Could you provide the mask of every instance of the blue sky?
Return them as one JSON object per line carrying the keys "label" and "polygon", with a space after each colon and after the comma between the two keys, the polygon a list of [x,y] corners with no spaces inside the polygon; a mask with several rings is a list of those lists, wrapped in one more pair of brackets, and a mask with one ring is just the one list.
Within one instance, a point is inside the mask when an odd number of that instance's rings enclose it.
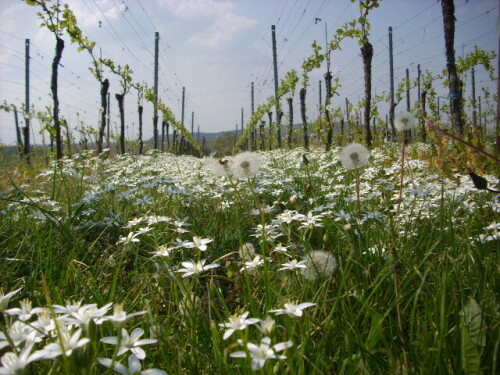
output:
{"label": "blue sky", "polygon": [[[280,80],[291,69],[299,69],[304,59],[311,54],[311,43],[315,40],[325,45],[325,24],[329,39],[336,29],[359,15],[357,4],[342,0],[65,0],[74,12],[85,35],[96,42],[103,55],[121,65],[129,64],[133,71],[133,81],[153,84],[154,32],[160,32],[160,97],[180,120],[182,86],[186,87],[185,125],[190,130],[193,111],[195,128],[205,132],[231,130],[241,123],[241,107],[247,122],[250,112],[250,84],[255,81],[255,104],[259,105],[272,95],[274,90],[271,42],[271,25],[276,25],[278,52],[278,67]],[[418,63],[423,71],[440,72],[445,65],[441,4],[435,0],[382,0],[380,6],[368,16],[372,26],[370,38],[374,48],[373,71],[373,86],[375,94],[389,90],[388,43],[388,27],[393,26],[395,78],[396,85],[409,67],[411,77],[416,78]],[[50,91],[50,69],[55,41],[50,33],[38,27],[37,8],[28,6],[19,0],[1,0],[0,5],[0,99],[19,106],[24,100],[24,38],[31,39],[31,102],[37,110],[51,104]],[[67,41],[61,62],[60,77],[61,114],[75,127],[82,121],[88,126],[97,127],[99,103],[99,84],[88,72],[90,58]],[[498,0],[456,0],[456,55],[471,51],[475,45],[489,51],[498,49]],[[355,104],[363,97],[363,72],[358,43],[347,39],[340,50],[332,53],[332,69],[342,86],[333,102],[342,106],[346,97]],[[311,119],[315,118],[318,99],[318,82],[326,71],[326,65],[311,73],[311,85],[308,90],[308,114]],[[133,90],[126,99],[127,138],[134,139],[137,133],[136,94]],[[0,112],[0,143],[14,144],[14,126],[12,113]],[[496,87],[479,67],[476,76],[477,92],[482,87]],[[145,139],[152,136],[152,107],[145,104]],[[111,105],[113,128],[118,122],[116,101],[113,97]],[[109,72],[112,96],[119,90],[119,84]],[[41,141],[38,120],[32,122],[36,143]],[[448,95],[447,90],[437,81],[436,88],[441,95]],[[299,119],[297,94],[294,100],[295,118]],[[470,91],[470,77],[466,77],[466,91]]]}

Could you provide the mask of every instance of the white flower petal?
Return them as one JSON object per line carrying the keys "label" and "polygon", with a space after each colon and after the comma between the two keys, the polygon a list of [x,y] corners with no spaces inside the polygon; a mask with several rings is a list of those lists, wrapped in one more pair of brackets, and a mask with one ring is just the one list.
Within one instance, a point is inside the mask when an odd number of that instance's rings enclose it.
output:
{"label": "white flower petal", "polygon": [[118,341],[117,337],[105,337],[100,339],[101,342],[109,344],[116,345]]}
{"label": "white flower petal", "polygon": [[134,373],[140,372],[142,366],[141,363],[139,359],[136,355],[133,354],[129,357],[128,361],[129,371],[132,374],[136,374]]}
{"label": "white flower petal", "polygon": [[[120,363],[115,361],[114,364],[111,359],[105,358],[97,358],[98,362],[102,365],[108,368],[110,368],[123,375],[129,375],[130,373],[128,369],[123,365]],[[114,365],[113,366],[113,367],[110,366]]]}
{"label": "white flower petal", "polygon": [[146,355],[145,351],[142,348],[138,347],[135,347],[130,349],[130,351],[134,354],[141,360],[145,359]]}
{"label": "white flower petal", "polygon": [[289,342],[285,342],[279,343],[273,346],[273,349],[277,352],[278,352],[291,347],[293,346],[293,342],[291,341],[287,341]]}
{"label": "white flower petal", "polygon": [[230,354],[230,357],[237,358],[246,358],[246,352],[242,351],[237,351],[239,352],[234,352]]}
{"label": "white flower petal", "polygon": [[139,338],[144,334],[144,330],[141,328],[135,328],[130,335],[130,339],[133,341],[135,341]]}
{"label": "white flower petal", "polygon": [[226,330],[223,336],[223,340],[225,340],[231,336],[234,332],[236,330],[232,329],[227,329],[229,330]]}

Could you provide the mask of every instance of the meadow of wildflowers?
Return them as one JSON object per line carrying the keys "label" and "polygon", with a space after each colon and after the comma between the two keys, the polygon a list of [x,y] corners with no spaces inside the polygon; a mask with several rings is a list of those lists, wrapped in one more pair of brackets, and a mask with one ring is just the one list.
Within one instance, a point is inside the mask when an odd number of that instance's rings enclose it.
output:
{"label": "meadow of wildflowers", "polygon": [[[198,158],[153,152],[141,157],[126,155],[110,159],[88,153],[76,155],[39,172],[5,171],[0,217],[1,252],[0,257],[0,374],[251,374],[398,374],[497,373],[499,336],[498,305],[499,196],[487,190],[477,190],[467,174],[444,175],[416,155],[430,146],[416,143],[407,146],[402,163],[400,149],[393,144],[368,151],[360,148],[305,151],[301,149],[246,153],[223,159]],[[484,176],[492,187],[498,182],[494,176]]]}

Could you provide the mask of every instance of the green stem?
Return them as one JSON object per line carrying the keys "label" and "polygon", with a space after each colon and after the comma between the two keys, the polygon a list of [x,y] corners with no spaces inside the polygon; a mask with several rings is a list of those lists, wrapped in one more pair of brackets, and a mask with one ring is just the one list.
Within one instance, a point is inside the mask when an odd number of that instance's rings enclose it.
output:
{"label": "green stem", "polygon": [[396,273],[395,275],[394,273],[393,281],[394,279],[394,286],[396,301],[396,311],[398,327],[400,332],[400,341],[402,346],[403,354],[403,363],[405,368],[408,369],[409,367],[408,359],[406,351],[406,345],[404,337],[404,330],[402,318],[401,314],[401,310],[399,300],[399,280]]}
{"label": "green stem", "polygon": [[402,200],[403,185],[404,171],[405,150],[406,146],[406,133],[403,133],[402,153],[401,167],[400,182],[400,187],[398,203],[396,211],[396,213],[399,213]]}
{"label": "green stem", "polygon": [[255,228],[255,223],[252,216],[251,215],[250,209],[247,204],[245,200],[242,197],[236,185],[233,180],[229,175],[228,179],[234,191],[237,198],[243,207],[248,218],[253,228],[254,226]]}
{"label": "green stem", "polygon": [[357,168],[355,169],[356,185],[356,192],[357,200],[356,205],[356,209],[359,213],[360,207],[360,182],[359,169]]}

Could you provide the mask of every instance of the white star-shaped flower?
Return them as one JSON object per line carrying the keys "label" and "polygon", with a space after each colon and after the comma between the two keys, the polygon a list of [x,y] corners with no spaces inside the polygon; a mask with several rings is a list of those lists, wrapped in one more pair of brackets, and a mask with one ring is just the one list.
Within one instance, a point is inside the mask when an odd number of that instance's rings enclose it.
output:
{"label": "white star-shaped flower", "polygon": [[36,351],[35,353],[31,353],[34,344],[32,343],[26,345],[24,349],[20,353],[8,352],[2,356],[1,361],[2,367],[0,367],[0,374],[13,375],[23,373],[27,365],[32,362],[37,360],[44,359],[44,353],[41,351]]}
{"label": "white star-shaped flower", "polygon": [[311,307],[316,305],[315,303],[307,302],[299,304],[289,303],[285,303],[284,305],[284,309],[269,310],[271,311],[268,311],[277,314],[275,315],[280,315],[285,314],[294,317],[301,317],[303,314],[303,310],[306,308]]}
{"label": "white star-shaped flower", "polygon": [[128,367],[127,367],[120,363],[107,358],[97,358],[100,364],[106,367],[114,370],[118,373],[122,375],[168,375],[165,371],[153,368],[141,371],[142,366],[139,358],[135,355],[131,355],[128,359]]}
{"label": "white star-shaped flower", "polygon": [[194,236],[193,238],[193,242],[188,242],[184,244],[184,247],[188,248],[192,248],[196,247],[197,248],[201,251],[206,251],[207,249],[207,244],[213,241],[212,239],[203,239],[199,237]]}
{"label": "white star-shaped flower", "polygon": [[32,303],[28,299],[24,299],[20,301],[21,308],[12,308],[4,311],[8,314],[11,315],[15,315],[19,318],[18,319],[22,321],[26,321],[30,319],[33,314],[36,314],[43,311],[44,311],[48,310],[44,308],[32,308]]}
{"label": "white star-shaped flower", "polygon": [[49,344],[42,349],[42,351],[44,354],[44,358],[53,359],[63,354],[67,357],[71,356],[72,352],[76,349],[90,342],[90,338],[84,338],[80,339],[82,329],[77,329],[72,336],[65,326],[61,326],[58,333],[59,333],[58,337],[54,343]]}
{"label": "white star-shaped flower", "polygon": [[183,273],[182,277],[186,277],[214,268],[218,267],[221,265],[214,263],[216,264],[210,264],[205,266],[206,260],[207,259],[204,259],[199,262],[192,262],[188,261],[184,262],[181,263],[184,268],[182,268],[176,271],[176,272]]}
{"label": "white star-shaped flower", "polygon": [[7,308],[8,304],[9,301],[12,296],[19,292],[22,288],[20,288],[6,294],[5,295],[1,289],[0,292],[0,310],[4,310]]}
{"label": "white star-shaped flower", "polygon": [[140,328],[135,328],[129,336],[128,332],[122,327],[122,336],[120,342],[117,337],[106,337],[101,339],[100,341],[106,343],[114,345],[120,343],[120,347],[118,351],[117,356],[121,356],[123,354],[130,351],[140,359],[142,360],[146,357],[146,353],[140,346],[149,344],[153,344],[158,341],[155,339],[139,339],[144,334],[144,330]]}
{"label": "white star-shaped flower", "polygon": [[264,262],[264,260],[258,255],[256,255],[252,261],[248,261],[244,263],[244,268],[243,266],[240,270],[240,272],[244,272],[242,271],[247,270],[253,269],[263,264]]}
{"label": "white star-shaped flower", "polygon": [[[251,364],[252,370],[256,371],[261,369],[264,367],[266,360],[271,359],[286,359],[287,357],[283,355],[279,355],[276,353],[286,349],[294,345],[291,341],[286,342],[282,342],[271,346],[271,339],[268,337],[264,337],[259,345],[251,343],[247,343],[248,354],[252,360]],[[230,357],[237,358],[247,358],[247,352],[243,351],[230,353]]]}
{"label": "white star-shaped flower", "polygon": [[252,318],[247,319],[249,312],[246,312],[240,315],[234,315],[229,317],[229,322],[220,324],[218,325],[221,327],[227,328],[223,336],[224,340],[228,338],[237,330],[243,330],[248,326],[256,323],[260,321],[260,319]]}
{"label": "white star-shaped flower", "polygon": [[306,264],[306,260],[298,261],[294,259],[291,262],[282,264],[283,267],[279,269],[278,270],[278,271],[285,270],[289,270],[303,268],[307,268]]}

